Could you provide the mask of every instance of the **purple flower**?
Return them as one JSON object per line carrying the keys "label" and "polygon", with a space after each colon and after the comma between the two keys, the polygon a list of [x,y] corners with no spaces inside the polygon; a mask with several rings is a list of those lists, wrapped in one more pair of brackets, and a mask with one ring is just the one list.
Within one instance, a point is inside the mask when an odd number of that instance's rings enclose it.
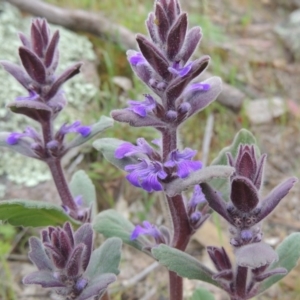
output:
{"label": "purple flower", "polygon": [[140,235],[146,235],[151,236],[156,240],[160,238],[161,234],[157,227],[149,222],[147,221],[143,221],[143,226],[139,225],[136,226],[131,235],[130,239],[133,240],[137,239]]}
{"label": "purple flower", "polygon": [[18,96],[16,99],[16,101],[31,100],[35,100],[39,98],[39,96],[35,91],[29,90],[28,93],[29,91],[29,95],[27,96]]}
{"label": "purple flower", "polygon": [[142,64],[146,63],[146,61],[142,54],[140,52],[134,51],[128,51],[128,59],[131,65],[136,66],[140,64]]}
{"label": "purple flower", "polygon": [[208,91],[211,87],[211,85],[207,83],[204,83],[200,82],[198,83],[194,83],[188,86],[186,91],[189,92],[204,91]]}
{"label": "purple flower", "polygon": [[172,167],[177,167],[177,175],[181,178],[186,178],[192,172],[190,171],[195,171],[201,169],[203,164],[199,161],[191,161],[191,159],[195,156],[196,152],[196,151],[189,148],[185,148],[182,152],[179,152],[179,150],[175,150],[170,153],[170,155],[169,159],[164,165],[164,166],[174,168]]}
{"label": "purple flower", "polygon": [[142,102],[138,101],[133,101],[131,100],[127,102],[130,106],[127,108],[143,118],[146,117],[148,112],[153,111],[153,110],[156,106],[156,102],[151,95],[147,94],[145,96],[145,101]]}
{"label": "purple flower", "polygon": [[38,133],[37,134],[36,130],[31,127],[27,127],[24,131],[23,133],[13,132],[8,136],[6,140],[7,144],[12,145],[14,145],[18,143],[19,139],[26,137],[30,138],[37,142],[41,142],[41,140]]}
{"label": "purple flower", "polygon": [[78,133],[82,135],[83,137],[87,137],[91,132],[91,127],[89,126],[81,126],[81,122],[79,121],[75,121],[73,124],[69,125],[64,124],[61,128],[60,131],[60,133],[64,135],[70,133]]}
{"label": "purple flower", "polygon": [[179,62],[174,62],[176,63],[173,63],[172,67],[170,67],[168,68],[169,72],[173,74],[178,76],[183,77],[189,73],[192,67],[193,62],[188,63],[187,65],[181,68]]}
{"label": "purple flower", "polygon": [[196,211],[195,210],[199,204],[200,204],[207,201],[206,200],[205,196],[202,191],[201,187],[198,185],[197,184],[194,188],[194,191],[192,196],[188,203],[188,206],[189,210],[194,211]]}
{"label": "purple flower", "polygon": [[124,170],[130,173],[126,177],[130,183],[137,187],[140,187],[149,192],[152,192],[153,190],[158,191],[162,190],[163,188],[159,180],[160,179],[164,180],[167,176],[167,174],[164,170],[162,164],[156,161],[148,161],[143,159],[140,163],[126,166]]}
{"label": "purple flower", "polygon": [[116,150],[115,152],[115,156],[117,159],[121,159],[125,157],[131,156],[137,154],[143,154],[150,155],[153,153],[153,149],[147,142],[144,138],[138,138],[137,141],[137,146],[134,145],[128,142],[125,142],[120,145]]}

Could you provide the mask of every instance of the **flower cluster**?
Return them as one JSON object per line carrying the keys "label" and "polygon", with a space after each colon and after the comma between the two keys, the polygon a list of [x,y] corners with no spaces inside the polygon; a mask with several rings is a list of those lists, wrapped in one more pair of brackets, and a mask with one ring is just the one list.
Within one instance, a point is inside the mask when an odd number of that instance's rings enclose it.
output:
{"label": "flower cluster", "polygon": [[211,208],[212,208],[228,221],[231,226],[230,231],[232,235],[231,244],[235,247],[240,247],[247,244],[261,242],[262,236],[260,222],[273,211],[278,204],[287,194],[296,182],[296,178],[290,178],[285,181],[276,187],[263,199],[261,199],[260,190],[262,183],[262,176],[266,155],[263,155],[259,158],[256,157],[255,150],[253,145],[240,145],[236,159],[234,160],[230,153],[228,156],[228,161],[230,165],[234,167],[236,171],[231,177],[230,183],[231,187],[230,197],[231,203],[226,203],[217,191],[213,190],[207,183],[201,183],[202,189]]}
{"label": "flower cluster", "polygon": [[149,192],[155,191],[159,191],[163,189],[162,183],[170,178],[180,177],[181,178],[187,178],[191,172],[198,170],[202,168],[202,163],[199,161],[192,161],[192,158],[195,156],[196,152],[186,147],[183,151],[175,150],[170,153],[166,162],[162,162],[162,157],[160,151],[155,150],[149,145],[145,139],[139,138],[136,145],[126,142],[122,143],[115,151],[115,156],[117,159],[121,159],[125,157],[138,156],[139,158],[136,164],[130,164],[125,167],[125,171],[130,172],[126,177],[131,184],[137,187],[140,187]]}
{"label": "flower cluster", "polygon": [[112,111],[112,116],[115,120],[128,123],[132,126],[151,126],[160,129],[172,126],[176,128],[188,118],[204,108],[214,100],[221,91],[221,82],[219,78],[212,78],[203,82],[193,82],[207,67],[209,60],[208,55],[192,61],[190,59],[202,37],[201,29],[198,27],[188,28],[187,14],[181,11],[178,1],[171,1],[156,1],[154,12],[149,14],[146,24],[150,36],[150,40],[148,37],[138,34],[136,39],[139,47],[139,51],[128,50],[127,54],[129,62],[133,70],[136,74],[150,89],[157,97],[147,94],[144,101],[128,101],[129,107],[124,109]]}
{"label": "flower cluster", "polygon": [[70,223],[66,223],[62,228],[49,227],[41,232],[41,240],[35,237],[29,239],[30,248],[29,257],[33,263],[37,266],[38,270],[26,276],[22,281],[26,284],[39,284],[43,287],[48,287],[55,288],[57,293],[67,299],[85,300],[94,297],[101,297],[109,284],[116,280],[115,274],[110,274],[97,278],[92,278],[89,269],[89,263],[95,263],[90,261],[93,248],[93,231],[90,224],[83,225],[74,233]]}
{"label": "flower cluster", "polygon": [[14,77],[28,92],[28,96],[19,96],[12,102],[7,105],[13,112],[24,115],[40,123],[43,129],[43,136],[32,128],[28,127],[22,132],[12,132],[7,135],[6,142],[10,145],[14,145],[18,144],[20,140],[29,140],[28,148],[29,146],[34,154],[32,157],[43,160],[46,160],[49,156],[62,157],[66,152],[63,141],[66,134],[74,132],[79,134],[84,137],[88,136],[91,131],[90,126],[82,126],[79,120],[70,125],[64,124],[55,136],[52,132],[52,123],[59,113],[65,106],[67,101],[61,88],[64,83],[80,72],[81,63],[77,63],[67,69],[60,75],[56,74],[59,58],[58,46],[59,38],[59,32],[55,31],[52,35],[46,20],[36,19],[32,21],[31,30],[31,35],[29,39],[22,33],[18,34],[23,45],[18,49],[22,67],[4,60],[0,62],[4,69]]}

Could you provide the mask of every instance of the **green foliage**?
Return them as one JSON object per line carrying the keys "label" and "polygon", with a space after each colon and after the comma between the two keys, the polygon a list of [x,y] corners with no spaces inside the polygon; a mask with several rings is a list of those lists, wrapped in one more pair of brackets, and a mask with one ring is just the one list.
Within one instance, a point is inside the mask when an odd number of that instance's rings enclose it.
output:
{"label": "green foliage", "polygon": [[134,229],[134,225],[115,210],[110,209],[103,211],[96,216],[93,222],[93,227],[96,232],[103,234],[106,238],[113,237],[117,237],[121,239],[125,243],[137,249],[142,251],[145,246],[149,245],[149,241],[145,237],[141,236],[137,239],[133,241],[130,238],[131,234]]}
{"label": "green foliage", "polygon": [[208,268],[201,264],[198,260],[186,253],[177,249],[172,248],[164,244],[161,244],[157,247],[152,248],[152,254],[160,263],[168,268],[168,270],[175,272],[180,276],[190,279],[195,279],[210,283],[214,285],[218,286],[218,283],[211,278],[213,274]]}
{"label": "green foliage", "polygon": [[72,177],[70,184],[70,189],[73,197],[82,196],[83,201],[86,207],[92,207],[92,211],[93,211],[92,215],[96,213],[97,203],[96,192],[95,187],[91,180],[88,176],[83,170],[78,170]]}
{"label": "green foliage", "polygon": [[[278,261],[273,263],[268,269],[274,269],[280,267],[286,268],[288,273],[295,267],[297,266],[298,261],[300,257],[300,233],[296,232],[298,233],[293,233],[286,237],[281,244],[277,247],[276,251],[279,257]],[[259,290],[259,293],[262,293],[274,284],[287,275],[277,275],[271,277],[262,283]]]}
{"label": "green foliage", "polygon": [[112,273],[118,276],[119,272],[118,266],[120,262],[121,256],[121,251],[122,243],[121,239],[113,237],[108,239],[97,249],[93,251],[91,257],[90,262],[86,271],[87,275],[93,278],[106,273]]}
{"label": "green foliage", "polygon": [[17,199],[12,200],[5,200],[0,202],[0,220],[8,223],[14,226],[37,227],[48,226],[56,226],[64,224],[67,220],[70,222],[77,227],[78,223],[68,216],[63,209],[59,206],[49,203],[40,201]]}
{"label": "green foliage", "polygon": [[194,292],[192,298],[189,300],[215,300],[215,297],[207,290],[203,288],[197,288]]}

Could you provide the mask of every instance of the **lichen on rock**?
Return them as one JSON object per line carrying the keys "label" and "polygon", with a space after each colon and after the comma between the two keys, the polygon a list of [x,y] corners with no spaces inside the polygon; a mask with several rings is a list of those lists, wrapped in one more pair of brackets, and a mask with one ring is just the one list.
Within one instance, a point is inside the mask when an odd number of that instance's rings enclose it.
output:
{"label": "lichen on rock", "polygon": [[[97,63],[97,59],[90,41],[85,37],[77,34],[58,26],[50,25],[52,32],[59,28],[60,32],[60,42],[59,46],[60,54],[60,63],[58,69],[58,73],[74,63],[80,61],[86,62],[87,66],[92,68],[92,76],[84,76],[84,71],[64,85],[63,89],[68,101],[68,106],[60,115],[56,123],[58,126],[65,122],[71,122],[77,119],[84,119],[84,116],[87,111],[88,103],[97,97],[99,85],[95,66]],[[0,59],[20,64],[18,56],[18,48],[21,44],[18,38],[18,33],[21,31],[28,35],[32,18],[28,17],[23,17],[17,9],[9,4],[1,2],[0,7],[0,42]],[[6,175],[10,181],[27,186],[33,186],[52,177],[44,163],[21,156],[6,149],[2,148],[0,160],[0,175]],[[22,131],[28,125],[35,127],[37,125],[21,115],[11,113],[6,107],[6,105],[20,95],[26,95],[27,91],[11,76],[0,67],[0,131]]]}

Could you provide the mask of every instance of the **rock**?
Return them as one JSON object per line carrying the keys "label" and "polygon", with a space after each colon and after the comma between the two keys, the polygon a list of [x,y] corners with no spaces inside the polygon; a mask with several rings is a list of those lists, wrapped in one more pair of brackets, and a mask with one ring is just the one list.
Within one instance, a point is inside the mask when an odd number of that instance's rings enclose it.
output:
{"label": "rock", "polygon": [[300,61],[300,9],[298,9],[291,13],[289,17],[288,21],[275,27],[275,31],[281,39],[285,45],[290,51],[295,59],[295,60]]}
{"label": "rock", "polygon": [[254,100],[250,102],[246,105],[246,114],[252,124],[261,124],[270,122],[275,118],[279,117],[285,113],[286,113],[287,109],[286,108],[285,102],[283,99],[276,97],[269,99],[260,99]]}
{"label": "rock", "polygon": [[[64,85],[63,89],[69,104],[59,117],[56,124],[58,128],[65,122],[72,122],[76,120],[83,120],[87,112],[90,103],[97,96],[99,85],[99,81],[96,68],[97,62],[97,58],[93,50],[93,46],[87,38],[58,26],[50,25],[52,33],[59,28],[60,32],[60,42],[59,46],[60,54],[60,63],[58,69],[58,73],[74,63],[82,60],[85,64],[80,75],[76,76]],[[21,44],[18,38],[18,32],[21,31],[28,35],[30,29],[31,17],[23,17],[21,13],[14,7],[7,3],[0,2],[0,46],[1,60],[7,60],[14,63],[19,63],[18,52],[18,48]],[[2,148],[1,150],[0,169],[0,176],[5,175],[12,182],[29,186],[34,186],[41,182],[50,179],[51,176],[46,165],[42,162],[24,157]],[[15,131],[22,132],[28,125],[34,127],[37,125],[21,115],[13,114],[5,107],[7,103],[12,101],[18,96],[24,95],[27,93],[21,85],[0,66],[0,131]]]}

